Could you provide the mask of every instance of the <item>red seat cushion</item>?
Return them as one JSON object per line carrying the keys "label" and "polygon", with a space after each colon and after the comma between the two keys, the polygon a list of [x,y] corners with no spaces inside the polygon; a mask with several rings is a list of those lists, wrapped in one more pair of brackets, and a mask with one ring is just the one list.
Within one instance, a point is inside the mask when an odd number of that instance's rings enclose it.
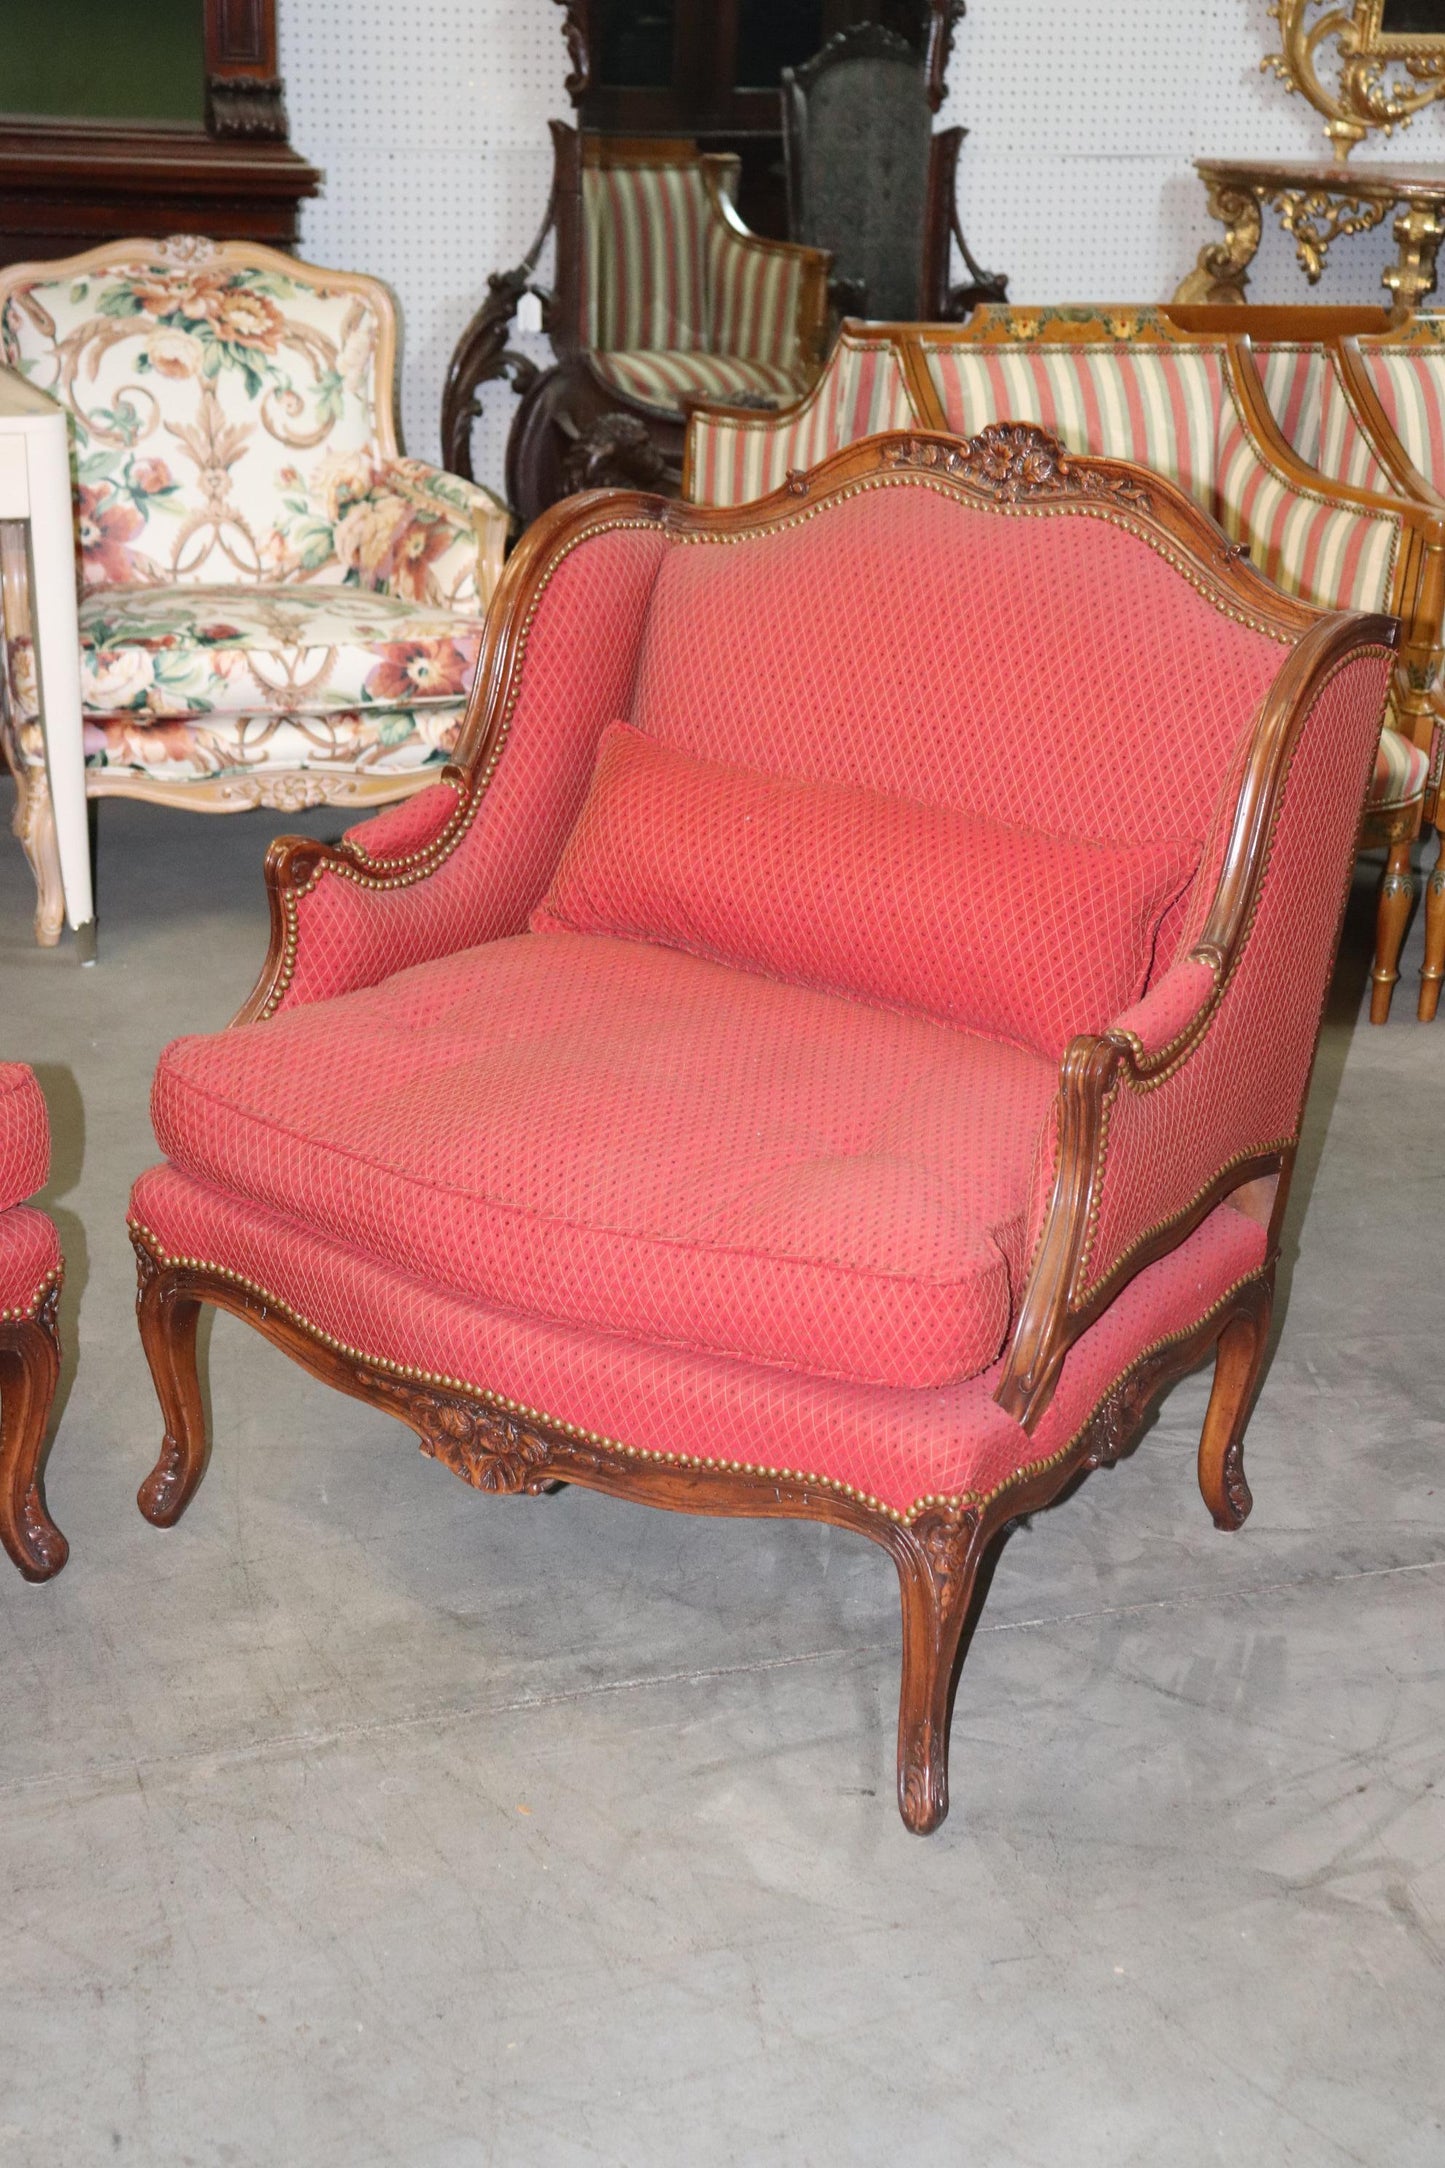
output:
{"label": "red seat cushion", "polygon": [[547,1319],[864,1382],[924,1388],[976,1375],[1002,1348],[1023,1274],[1022,1246],[1035,1148],[1056,1086],[1056,1068],[1035,1054],[940,1023],[773,981],[660,947],[597,936],[546,932],[507,939],[401,973],[379,986],[246,1028],[173,1042],[159,1064],[152,1109],[162,1149],[183,1170],[329,1233],[441,1285]]}
{"label": "red seat cushion", "polygon": [[0,1213],[0,1318],[31,1315],[48,1276],[58,1270],[61,1261],[59,1239],[53,1223],[45,1213],[25,1205],[17,1205]]}
{"label": "red seat cushion", "polygon": [[0,1210],[25,1200],[44,1185],[49,1171],[49,1129],[45,1102],[34,1074],[25,1064],[0,1062]]}
{"label": "red seat cushion", "polygon": [[1081,1030],[1102,1030],[1140,997],[1151,975],[1159,924],[1193,872],[1199,852],[1192,844],[1095,842],[846,782],[792,779],[697,756],[618,721],[603,733],[591,790],[532,926],[653,940],[793,981],[916,1010],[1023,1043],[1057,1059]]}

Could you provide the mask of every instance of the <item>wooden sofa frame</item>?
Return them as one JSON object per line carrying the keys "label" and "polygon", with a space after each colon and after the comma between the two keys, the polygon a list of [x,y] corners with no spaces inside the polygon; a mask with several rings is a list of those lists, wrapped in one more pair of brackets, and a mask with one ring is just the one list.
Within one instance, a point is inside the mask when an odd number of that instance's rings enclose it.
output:
{"label": "wooden sofa frame", "polygon": [[903,1613],[897,1801],[911,1831],[932,1831],[947,1813],[948,1730],[958,1669],[986,1579],[981,1571],[1010,1525],[1065,1493],[1083,1472],[1115,1462],[1134,1445],[1156,1396],[1215,1351],[1215,1376],[1197,1459],[1200,1490],[1217,1527],[1238,1529],[1252,1505],[1241,1458],[1244,1430],[1265,1357],[1276,1263],[1298,1132],[1223,1168],[1195,1197],[1091,1284],[1090,1254],[1107,1154],[1110,1106],[1121,1089],[1151,1090],[1172,1075],[1206,1037],[1251,927],[1296,740],[1318,694],[1362,650],[1394,652],[1399,634],[1391,617],[1322,613],[1282,596],[1236,554],[1217,527],[1173,486],[1121,462],[1069,457],[1055,439],[1032,427],[997,424],[967,442],[931,433],[896,433],[855,444],[766,500],[719,513],[636,492],[573,497],[555,506],[517,545],[495,599],[454,766],[455,810],[433,841],[389,862],[354,840],[277,839],[265,862],[272,925],[268,956],[237,1024],[269,1018],[285,1001],[305,938],[296,907],[324,877],[380,892],[426,880],[465,832],[496,763],[518,691],[527,628],[554,564],[586,537],[623,525],[737,537],[767,529],[898,470],[915,470],[974,506],[1082,511],[1144,537],[1217,606],[1292,648],[1260,710],[1224,862],[1194,958],[1214,976],[1214,992],[1170,1044],[1152,1053],[1126,1031],[1076,1038],[1062,1061],[1060,1143],[1051,1199],[995,1398],[1031,1432],[1049,1405],[1066,1353],[1143,1267],[1181,1244],[1225,1198],[1268,1231],[1262,1264],[1188,1331],[1144,1349],[1107,1390],[1061,1452],[1019,1469],[989,1494],[925,1498],[904,1515],[794,1466],[786,1437],[772,1467],[716,1458],[638,1450],[451,1376],[417,1371],[336,1341],[261,1286],[196,1255],[169,1255],[151,1230],[133,1220],[140,1332],[164,1416],[164,1442],[137,1502],[156,1526],[175,1524],[196,1492],[208,1459],[206,1416],[197,1363],[197,1324],[205,1303],[240,1316],[317,1378],[407,1424],[427,1452],[484,1492],[539,1494],[566,1482],[688,1513],[814,1519],[857,1531],[888,1551],[899,1575]]}

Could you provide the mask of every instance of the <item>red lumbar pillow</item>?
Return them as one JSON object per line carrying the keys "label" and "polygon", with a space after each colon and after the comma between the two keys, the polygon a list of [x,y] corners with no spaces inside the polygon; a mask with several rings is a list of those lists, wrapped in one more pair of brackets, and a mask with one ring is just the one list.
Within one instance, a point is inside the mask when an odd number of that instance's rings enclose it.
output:
{"label": "red lumbar pillow", "polygon": [[531,927],[610,934],[652,941],[788,980],[924,1013],[1058,1054],[1076,1032],[1103,1027],[1138,998],[1149,979],[1159,923],[1194,871],[1198,845],[1175,841],[1140,846],[1045,833],[847,783],[792,780],[695,756],[618,721],[603,733],[590,791]]}

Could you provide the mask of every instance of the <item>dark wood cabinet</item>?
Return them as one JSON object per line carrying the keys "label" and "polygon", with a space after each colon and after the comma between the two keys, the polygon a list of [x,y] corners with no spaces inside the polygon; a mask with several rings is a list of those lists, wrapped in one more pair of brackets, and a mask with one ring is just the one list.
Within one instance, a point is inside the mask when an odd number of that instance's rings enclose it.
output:
{"label": "dark wood cabinet", "polygon": [[936,22],[959,11],[946,0],[575,0],[567,11],[585,43],[589,78],[580,100],[581,121],[588,130],[632,136],[652,134],[688,136],[704,150],[734,153],[741,161],[739,212],[753,230],[779,238],[787,233],[779,93],[782,70],[808,60],[833,33],[865,20],[880,20],[928,50]]}
{"label": "dark wood cabinet", "polygon": [[[217,239],[255,239],[283,247],[295,246],[300,202],[318,192],[323,176],[290,146],[277,54],[276,0],[194,0],[198,54],[185,49],[157,84],[155,113],[130,117],[113,109],[133,94],[112,95],[115,83],[90,81],[83,59],[74,60],[74,76],[51,67],[16,70],[22,96],[28,79],[46,84],[48,110],[0,115],[0,264],[72,254],[108,239],[186,232]],[[62,112],[53,86],[73,80],[77,104],[101,108],[87,112]],[[69,37],[63,45],[69,70],[78,40]],[[178,19],[179,43],[185,44],[185,23]]]}

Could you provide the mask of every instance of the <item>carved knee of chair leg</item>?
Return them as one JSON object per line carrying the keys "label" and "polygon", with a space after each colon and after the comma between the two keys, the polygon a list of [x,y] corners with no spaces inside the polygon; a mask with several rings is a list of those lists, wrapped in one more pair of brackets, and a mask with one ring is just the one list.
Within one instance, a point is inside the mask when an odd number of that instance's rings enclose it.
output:
{"label": "carved knee of chair leg", "polygon": [[1399,959],[1414,897],[1414,879],[1411,864],[1411,840],[1403,839],[1390,844],[1379,894],[1375,956],[1371,974],[1372,983],[1370,1021],[1380,1025],[1388,1019],[1393,991],[1399,977]]}

